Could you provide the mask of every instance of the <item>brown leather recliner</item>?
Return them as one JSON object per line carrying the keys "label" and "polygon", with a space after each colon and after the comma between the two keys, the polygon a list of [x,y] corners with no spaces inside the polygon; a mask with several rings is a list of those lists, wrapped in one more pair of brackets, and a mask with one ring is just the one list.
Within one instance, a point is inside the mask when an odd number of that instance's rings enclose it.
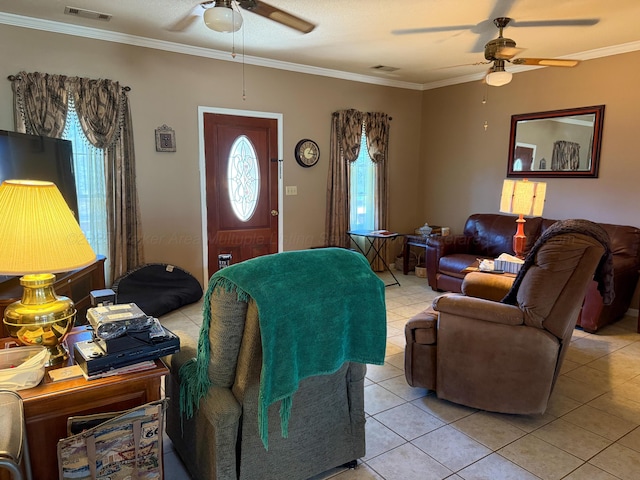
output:
{"label": "brown leather recliner", "polygon": [[[461,292],[462,284],[466,274],[465,269],[477,262],[478,258],[494,259],[502,253],[512,253],[512,239],[516,229],[514,216],[482,213],[469,216],[465,224],[462,234],[443,237],[429,237],[426,249],[426,265],[428,282],[432,289],[438,291]],[[598,223],[610,237],[614,268],[615,297],[611,305],[604,305],[601,297],[593,283],[586,294],[584,305],[578,320],[577,325],[592,333],[623,316],[630,306],[639,277],[640,263],[640,229],[632,226]],[[525,228],[527,242],[525,253],[529,251],[535,242],[556,220],[539,217],[526,219]]]}
{"label": "brown leather recliner", "polygon": [[543,413],[561,367],[588,286],[606,251],[601,242],[585,233],[563,233],[547,237],[531,256],[531,264],[520,278],[515,305],[497,301],[511,285],[502,277],[479,273],[471,274],[465,284],[470,294],[493,298],[492,300],[460,294],[445,294],[433,300],[433,311],[426,311],[410,320],[406,326],[405,374],[409,385],[434,389],[439,398],[485,410],[513,414],[530,414]]}

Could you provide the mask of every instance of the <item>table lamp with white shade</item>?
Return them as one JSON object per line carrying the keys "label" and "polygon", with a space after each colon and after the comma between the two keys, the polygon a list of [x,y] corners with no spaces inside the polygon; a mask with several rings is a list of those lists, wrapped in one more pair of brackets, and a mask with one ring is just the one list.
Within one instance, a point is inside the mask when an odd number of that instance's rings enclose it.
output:
{"label": "table lamp with white shade", "polygon": [[7,306],[4,315],[4,322],[10,335],[24,345],[39,345],[47,347],[50,353],[49,365],[53,365],[64,361],[68,355],[63,343],[75,320],[76,310],[73,301],[66,297],[56,295],[54,289],[55,273],[65,272],[85,267],[94,262],[96,257],[73,214],[56,186],[50,182],[30,180],[7,180],[0,185],[0,275],[21,275],[20,282],[24,288],[22,299]]}
{"label": "table lamp with white shade", "polygon": [[516,220],[517,224],[517,229],[513,239],[513,248],[514,252],[518,258],[524,258],[524,254],[526,245],[526,237],[524,231],[524,216],[541,216],[543,211],[546,193],[546,183],[542,182],[531,182],[526,179],[520,180],[507,180],[503,181],[503,186],[500,204],[500,212],[517,214],[519,216]]}

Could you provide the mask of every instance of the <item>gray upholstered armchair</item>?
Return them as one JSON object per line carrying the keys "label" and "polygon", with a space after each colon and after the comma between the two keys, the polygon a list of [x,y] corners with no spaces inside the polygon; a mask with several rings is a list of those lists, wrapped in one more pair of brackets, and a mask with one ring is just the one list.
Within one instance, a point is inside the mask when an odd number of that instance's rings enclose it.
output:
{"label": "gray upholstered armchair", "polygon": [[[606,233],[597,225],[584,221],[564,221],[553,227],[536,243],[514,283],[502,277],[480,273],[468,275],[463,287],[464,294],[446,294],[435,298],[432,311],[426,311],[407,322],[405,331],[407,343],[405,353],[406,378],[409,384],[435,390],[439,398],[485,410],[513,414],[532,414],[544,412],[565,356],[587,288],[596,271],[606,295],[610,295],[612,278]],[[508,297],[500,301],[508,290]]]}
{"label": "gray upholstered armchair", "polygon": [[[199,479],[305,479],[362,457],[365,453],[364,379],[367,363],[383,363],[386,338],[386,320],[383,284],[371,270],[367,261],[362,255],[347,250],[330,248],[295,252],[288,252],[256,258],[221,270],[212,277],[205,299],[203,325],[198,346],[183,341],[180,352],[168,359],[171,373],[166,382],[166,395],[170,398],[167,414],[167,433],[193,477]],[[261,432],[260,414],[266,392],[264,383],[270,351],[287,366],[295,363],[299,384],[291,398],[287,439],[283,411],[285,404],[281,394],[275,394],[276,401],[267,407],[267,432]],[[189,396],[189,377],[200,367],[206,378],[202,396],[190,419],[179,403],[180,396]],[[312,355],[311,364],[326,374],[308,375],[304,372],[309,364],[307,354]],[[268,332],[275,327],[275,349]],[[276,390],[282,382],[279,376],[272,386]]]}

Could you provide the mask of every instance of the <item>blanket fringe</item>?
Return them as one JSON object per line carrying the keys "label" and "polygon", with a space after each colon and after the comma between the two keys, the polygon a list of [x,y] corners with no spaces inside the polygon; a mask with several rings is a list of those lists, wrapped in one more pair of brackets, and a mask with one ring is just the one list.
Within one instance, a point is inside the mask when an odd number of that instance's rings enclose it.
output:
{"label": "blanket fringe", "polygon": [[281,420],[281,434],[283,438],[288,438],[288,425],[291,412],[292,404],[292,396],[289,396],[281,400],[280,414]]}
{"label": "blanket fringe", "polygon": [[250,298],[248,294],[226,278],[219,277],[211,280],[203,301],[203,321],[199,336],[196,358],[192,358],[179,369],[180,387],[180,412],[188,419],[192,418],[195,410],[199,407],[199,402],[206,394],[211,385],[211,381],[208,377],[208,367],[210,356],[210,350],[209,335],[211,315],[211,296],[215,288],[219,285],[228,292],[236,291],[238,300],[248,304]]}
{"label": "blanket fringe", "polygon": [[259,398],[258,419],[258,432],[261,439],[264,447],[267,452],[268,450],[268,410],[262,407],[263,403],[262,398]]}

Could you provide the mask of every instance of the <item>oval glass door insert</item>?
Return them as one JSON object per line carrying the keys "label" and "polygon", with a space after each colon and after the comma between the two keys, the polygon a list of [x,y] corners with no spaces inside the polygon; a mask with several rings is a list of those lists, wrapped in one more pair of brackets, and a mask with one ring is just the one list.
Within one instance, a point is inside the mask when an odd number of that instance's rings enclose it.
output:
{"label": "oval glass door insert", "polygon": [[238,219],[244,222],[248,221],[255,212],[257,205],[260,182],[260,175],[256,151],[249,138],[244,135],[240,135],[233,143],[229,155],[227,173],[230,202],[233,210]]}

